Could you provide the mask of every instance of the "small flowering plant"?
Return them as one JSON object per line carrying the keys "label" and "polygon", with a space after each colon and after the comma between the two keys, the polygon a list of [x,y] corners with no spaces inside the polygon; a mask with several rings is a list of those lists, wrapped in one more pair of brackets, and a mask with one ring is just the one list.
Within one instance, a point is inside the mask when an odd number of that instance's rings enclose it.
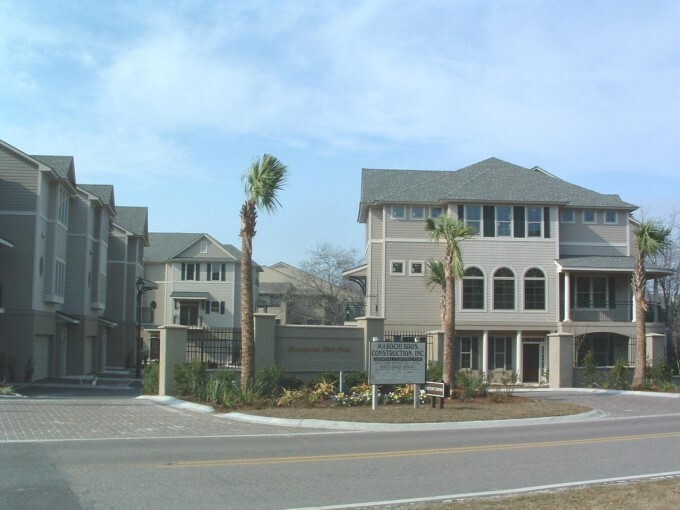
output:
{"label": "small flowering plant", "polygon": [[[359,388],[353,388],[352,393],[339,393],[330,398],[331,406],[338,407],[346,407],[370,405],[372,401],[372,393],[371,389]],[[394,405],[407,404],[413,402],[413,385],[398,386],[394,391],[384,394],[377,392],[378,404],[387,405]],[[421,404],[427,402],[427,397],[423,390],[419,390],[418,398]]]}

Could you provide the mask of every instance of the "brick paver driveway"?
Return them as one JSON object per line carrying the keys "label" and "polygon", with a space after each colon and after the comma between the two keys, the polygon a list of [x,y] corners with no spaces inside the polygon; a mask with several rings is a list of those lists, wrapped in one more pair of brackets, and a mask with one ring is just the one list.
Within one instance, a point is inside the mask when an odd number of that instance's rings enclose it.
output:
{"label": "brick paver driveway", "polygon": [[224,437],[238,435],[309,433],[309,430],[255,424],[237,423],[214,414],[207,414],[160,404],[141,398],[62,398],[46,399],[0,398],[0,442],[150,438],[193,437]]}

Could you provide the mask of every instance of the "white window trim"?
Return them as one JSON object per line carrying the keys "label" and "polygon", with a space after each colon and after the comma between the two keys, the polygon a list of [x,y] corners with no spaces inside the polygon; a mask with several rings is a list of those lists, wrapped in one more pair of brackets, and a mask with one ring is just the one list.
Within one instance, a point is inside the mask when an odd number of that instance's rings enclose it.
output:
{"label": "white window trim", "polygon": [[[438,218],[445,215],[447,210],[443,207],[430,207],[429,212],[429,217],[432,218]],[[434,216],[434,210],[436,210],[437,208],[440,212],[439,216]]]}
{"label": "white window trim", "polygon": [[[612,210],[608,210],[604,212],[604,223],[608,225],[617,225],[618,223],[618,211]],[[614,215],[614,221],[608,221],[607,218],[607,214],[609,213],[613,213]]]}
{"label": "white window trim", "polygon": [[[396,206],[390,206],[390,218],[393,220],[405,220],[406,218],[406,207],[404,206],[398,206],[394,205]],[[403,212],[400,216],[395,214],[395,209],[397,208],[401,208]]]}
{"label": "white window trim", "polygon": [[[410,219],[413,220],[418,221],[427,219],[426,218],[426,214],[427,212],[425,207],[423,206],[413,206],[411,207],[410,208]],[[414,210],[420,210],[421,212],[421,216],[414,216]]]}
{"label": "white window trim", "polygon": [[206,241],[202,241],[200,244],[200,252],[201,254],[205,254],[208,253],[208,242]]}
{"label": "white window trim", "polygon": [[[413,261],[409,261],[409,276],[420,277],[426,276],[425,275],[425,262],[421,260],[417,260]],[[419,273],[415,272],[415,274],[412,269],[413,269],[413,264],[421,264],[422,271]]]}
{"label": "white window trim", "polygon": [[[532,206],[527,206],[525,209],[525,213],[526,217],[525,222],[525,231],[526,239],[540,239],[544,238],[544,211],[542,207]],[[529,209],[538,209],[540,213],[540,221],[530,221],[529,216]],[[540,235],[536,236],[530,236],[529,233],[530,232],[529,225],[533,223],[534,224],[539,224],[540,230]]]}
{"label": "white window trim", "polygon": [[[589,209],[591,210],[586,210],[582,211],[582,223],[585,224],[596,224],[597,222],[597,213],[595,210]],[[588,212],[592,212],[594,216],[594,220],[590,221],[586,220],[586,213],[590,213]]]}
{"label": "white window trim", "polygon": [[[568,208],[570,209],[565,209],[561,211],[560,212],[560,223],[570,224],[574,224],[575,222],[576,213],[574,209]],[[570,221],[564,219],[564,214],[566,211],[570,211],[572,213],[572,217]]]}
{"label": "white window trim", "polygon": [[[478,221],[479,223],[478,231],[473,235],[483,237],[484,219],[484,209],[483,205],[479,204],[464,204],[464,222],[466,225],[470,225],[470,221],[476,222]],[[479,208],[479,220],[470,220],[469,217],[469,207]]]}
{"label": "white window trim", "polygon": [[[514,229],[513,206],[495,206],[495,238],[514,238]],[[508,220],[499,220],[499,211],[498,213],[500,207],[505,207],[509,208],[510,212],[510,219]],[[507,235],[499,235],[499,223],[502,221],[505,223],[509,223],[510,229],[510,233]]]}
{"label": "white window trim", "polygon": [[[403,276],[407,275],[406,274],[406,261],[404,260],[390,260],[390,275]],[[402,265],[402,270],[401,272],[397,272],[393,271],[393,265],[396,263],[401,263]]]}

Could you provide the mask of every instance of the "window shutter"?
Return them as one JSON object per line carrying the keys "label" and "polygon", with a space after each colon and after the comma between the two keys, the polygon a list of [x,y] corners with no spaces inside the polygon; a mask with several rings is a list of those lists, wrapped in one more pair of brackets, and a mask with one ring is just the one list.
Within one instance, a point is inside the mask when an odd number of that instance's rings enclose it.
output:
{"label": "window shutter", "polygon": [[489,338],[488,353],[488,365],[489,369],[493,369],[496,368],[494,362],[495,364],[495,340],[494,336]]}
{"label": "window shutter", "polygon": [[226,264],[221,264],[221,281],[225,281],[226,277]]}
{"label": "window shutter", "polygon": [[495,206],[483,206],[483,237],[495,237]]}
{"label": "window shutter", "polygon": [[222,301],[220,303],[220,314],[224,315],[225,313],[225,303],[226,302]]}
{"label": "window shutter", "polygon": [[207,299],[204,303],[205,310],[204,310],[206,314],[209,314],[210,312],[210,301],[208,300]]}
{"label": "window shutter", "polygon": [[479,357],[478,338],[473,336],[471,348],[472,347],[471,351],[472,359],[472,370],[479,370],[479,362],[478,355]]}
{"label": "window shutter", "polygon": [[550,207],[544,207],[544,236],[545,238],[549,238],[551,237],[550,226]]}
{"label": "window shutter", "polygon": [[200,280],[200,263],[196,263],[195,268],[195,280],[198,281]]}
{"label": "window shutter", "polygon": [[464,221],[465,217],[464,212],[464,205],[458,205],[458,220],[463,221]]}
{"label": "window shutter", "polygon": [[525,238],[525,209],[522,205],[513,207],[514,229],[514,238]]}
{"label": "window shutter", "polygon": [[186,265],[187,264],[183,263],[181,265],[181,280],[185,280],[186,278]]}
{"label": "window shutter", "polygon": [[506,369],[511,370],[513,365],[513,358],[512,351],[513,343],[512,338],[508,337],[507,339],[506,337],[506,354],[505,365]]}
{"label": "window shutter", "polygon": [[610,277],[608,280],[609,290],[609,308],[611,309],[615,309],[616,307],[616,281],[614,277]]}

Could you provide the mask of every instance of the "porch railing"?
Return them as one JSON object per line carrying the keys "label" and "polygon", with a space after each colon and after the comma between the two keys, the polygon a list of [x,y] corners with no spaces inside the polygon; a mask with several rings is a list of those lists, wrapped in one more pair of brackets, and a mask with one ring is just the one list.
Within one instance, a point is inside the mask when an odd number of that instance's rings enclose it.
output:
{"label": "porch railing", "polygon": [[[584,303],[585,302],[578,303],[570,307],[570,319],[575,322],[631,322],[633,319],[633,309],[634,303],[630,301],[617,301],[613,303],[604,303],[604,304],[592,302]],[[646,317],[646,322],[650,323],[661,322],[665,322],[665,311],[660,304],[649,302]],[[560,306],[561,316],[561,320],[565,320],[564,301],[561,301]]]}

